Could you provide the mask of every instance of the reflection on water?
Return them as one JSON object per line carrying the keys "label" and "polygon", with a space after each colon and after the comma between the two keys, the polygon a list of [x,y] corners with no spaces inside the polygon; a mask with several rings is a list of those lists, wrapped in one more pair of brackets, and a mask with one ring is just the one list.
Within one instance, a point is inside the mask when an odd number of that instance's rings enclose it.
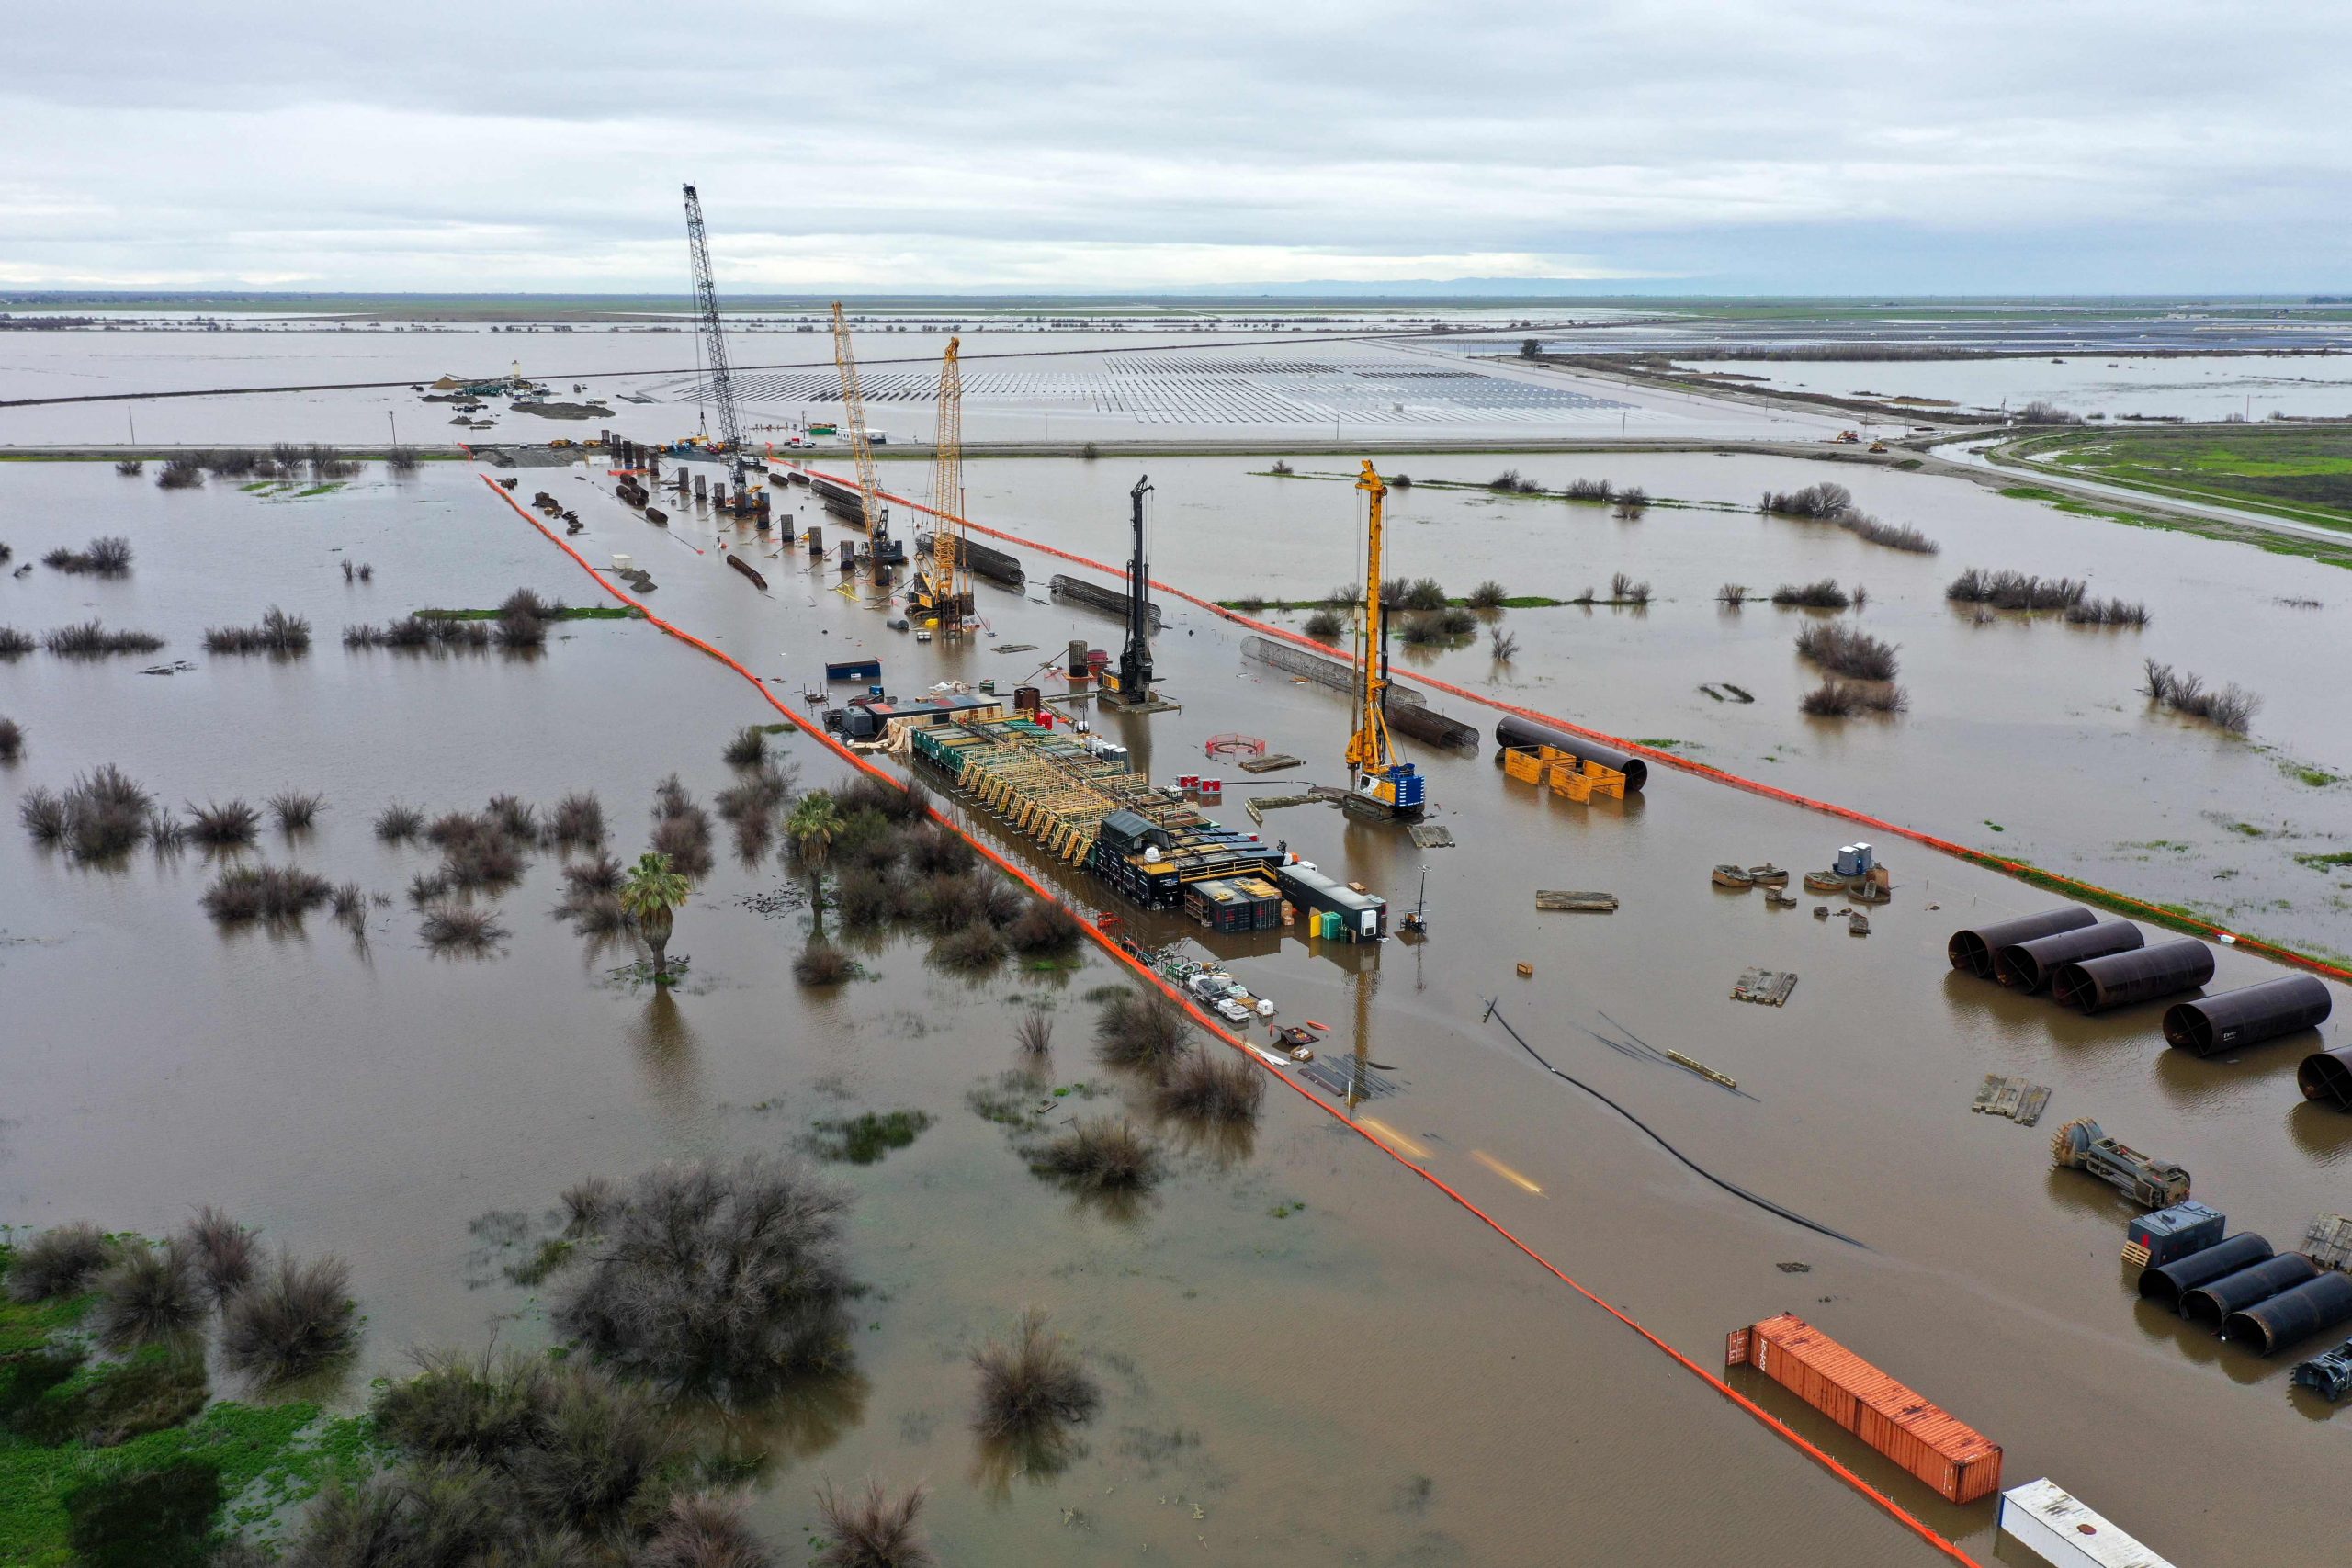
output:
{"label": "reflection on water", "polygon": [[677,999],[668,987],[657,987],[644,1004],[630,1032],[630,1043],[650,1096],[674,1123],[684,1124],[699,1118],[703,1111],[703,1090],[696,1036]]}

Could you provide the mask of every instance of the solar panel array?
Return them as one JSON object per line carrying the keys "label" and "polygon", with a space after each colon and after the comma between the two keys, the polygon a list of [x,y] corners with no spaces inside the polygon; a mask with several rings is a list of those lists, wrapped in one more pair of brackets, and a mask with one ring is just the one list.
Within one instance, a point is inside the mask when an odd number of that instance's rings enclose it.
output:
{"label": "solar panel array", "polygon": [[[990,368],[984,360],[964,363],[965,405],[1120,416],[1146,424],[1321,424],[1340,421],[1423,425],[1571,423],[1614,419],[1625,404],[1569,389],[1520,380],[1471,366],[1453,367],[1419,356],[1286,357],[1193,354],[1108,354],[1055,366],[1031,361],[1020,367]],[[831,369],[737,373],[738,395],[747,403],[793,407],[838,401],[839,379]],[[868,404],[929,405],[935,400],[936,374],[928,370],[867,372],[862,382]],[[655,384],[680,401],[697,395],[695,377]]]}

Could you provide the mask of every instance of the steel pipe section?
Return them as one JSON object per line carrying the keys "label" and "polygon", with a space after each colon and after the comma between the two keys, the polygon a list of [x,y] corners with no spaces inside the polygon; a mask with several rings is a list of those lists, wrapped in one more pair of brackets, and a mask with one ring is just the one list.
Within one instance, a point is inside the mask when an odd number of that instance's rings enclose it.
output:
{"label": "steel pipe section", "polygon": [[1623,773],[1628,794],[1641,791],[1645,787],[1649,768],[1644,759],[1570,732],[1512,715],[1505,715],[1496,724],[1495,738],[1501,747],[1548,745],[1582,760],[1589,760]]}
{"label": "steel pipe section", "polygon": [[2242,1233],[2168,1264],[2143,1269],[2137,1285],[2141,1297],[2181,1314],[2184,1310],[2181,1299],[2184,1293],[2264,1261],[2275,1255],[2266,1238],[2256,1233]]}
{"label": "steel pipe section", "polygon": [[2352,1277],[2329,1270],[2302,1284],[2232,1313],[2222,1327],[2222,1337],[2266,1357],[2314,1335],[2352,1321]]}
{"label": "steel pipe section", "polygon": [[2041,991],[2061,964],[2143,948],[2145,939],[2139,928],[2126,921],[2099,922],[1994,949],[1994,977],[2003,986],[2032,994]]}
{"label": "steel pipe section", "polygon": [[1996,952],[1999,947],[2016,944],[2096,923],[2092,910],[2078,905],[2065,905],[2030,915],[1954,932],[1948,942],[1948,956],[1953,968],[1965,970],[1984,977],[1993,976]]}
{"label": "steel pipe section", "polygon": [[2315,1279],[2323,1270],[2301,1253],[2282,1253],[2183,1293],[2180,1299],[2184,1315],[2220,1330],[2230,1315]]}
{"label": "steel pipe section", "polygon": [[2206,943],[2189,938],[2063,964],[2052,974],[2052,989],[2057,1000],[2090,1014],[2201,987],[2211,979],[2215,966],[2211,949]]}
{"label": "steel pipe section", "polygon": [[2167,1043],[2201,1056],[2257,1043],[2324,1022],[2332,1011],[2332,996],[2326,985],[2312,976],[2290,976],[2174,1005],[2165,1014],[2163,1028]]}
{"label": "steel pipe section", "polygon": [[2328,1104],[2339,1111],[2352,1111],[2352,1046],[2312,1053],[2300,1064],[2296,1079],[2305,1099]]}

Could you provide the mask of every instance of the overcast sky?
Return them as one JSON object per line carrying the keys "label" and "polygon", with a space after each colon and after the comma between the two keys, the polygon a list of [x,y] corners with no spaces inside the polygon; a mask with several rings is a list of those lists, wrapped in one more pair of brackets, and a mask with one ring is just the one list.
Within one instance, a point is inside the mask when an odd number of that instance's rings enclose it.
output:
{"label": "overcast sky", "polygon": [[2350,6],[2279,0],[2262,7],[2018,0],[1396,4],[1200,0],[1159,6],[841,0],[828,6],[410,1],[395,6],[87,1],[10,7],[0,82],[0,287],[629,291],[684,288],[680,181],[700,185],[723,288],[740,290],[1151,289],[1325,280],[1574,279],[1598,291],[1962,293],[2352,290]]}

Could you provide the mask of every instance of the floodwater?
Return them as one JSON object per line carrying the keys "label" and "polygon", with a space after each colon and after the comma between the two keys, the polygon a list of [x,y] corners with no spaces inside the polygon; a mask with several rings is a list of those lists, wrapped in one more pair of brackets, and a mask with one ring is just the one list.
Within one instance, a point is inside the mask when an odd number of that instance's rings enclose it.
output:
{"label": "floodwater", "polygon": [[2352,413],[2352,361],[2342,354],[2117,358],[2093,354],[1979,360],[1850,361],[1678,360],[1695,370],[1755,378],[1756,389],[1803,390],[1843,397],[1925,399],[1970,410],[2015,409],[2040,399],[2086,417],[2265,420],[2271,416],[2341,418]]}
{"label": "floodwater", "polygon": [[[696,338],[684,330],[506,331],[354,327],[348,330],[0,332],[0,405],[11,399],[85,396],[110,400],[0,408],[0,446],[213,446],[280,440],[379,446],[392,440],[446,450],[461,442],[544,442],[612,429],[639,440],[667,443],[698,431]],[[1447,338],[1394,334],[1352,317],[1282,331],[999,331],[964,344],[967,443],[1251,439],[1472,440],[1826,438],[1843,420],[1636,387],[1604,378],[1463,360]],[[746,434],[758,441],[841,412],[830,333],[729,331]],[[854,332],[854,351],[869,389],[870,425],[903,444],[932,439],[939,365],[949,333],[907,328]],[[492,402],[487,430],[409,389],[441,376],[499,378],[514,365],[550,385],[558,400],[606,400],[611,417],[556,419]],[[157,398],[139,394],[309,385],[349,390]]]}
{"label": "floodwater", "polygon": [[[1553,491],[1581,476],[1703,505],[1654,505],[1638,524],[1617,521],[1608,507],[1419,486],[1393,495],[1386,576],[1435,577],[1456,595],[1490,578],[1517,593],[1571,599],[1623,572],[1654,587],[1647,609],[1555,607],[1508,612],[1500,621],[1521,643],[1510,666],[1497,665],[1484,638],[1449,651],[1397,647],[1394,664],[1625,737],[1659,741],[1711,765],[2324,953],[2352,953],[2352,875],[2308,860],[2352,848],[2352,691],[2315,650],[2352,647],[2352,580],[2340,569],[2186,533],[2137,529],[2007,498],[1967,480],[1860,466],[1735,455],[1448,455],[1383,458],[1419,479],[1484,482],[1508,466]],[[1162,459],[1130,463],[1001,459],[967,465],[973,516],[1104,561],[1125,560],[1129,487],[1149,468],[1157,574],[1212,599],[1319,597],[1354,575],[1362,497],[1329,479],[1265,477],[1270,459]],[[1825,577],[1869,589],[1867,606],[1844,618],[1897,647],[1911,710],[1896,718],[1806,719],[1796,704],[1822,675],[1792,652],[1796,630],[1823,613],[1715,602],[1727,581],[1758,593]],[[2141,630],[2066,626],[2057,615],[2001,615],[1985,626],[1943,594],[1968,565],[2087,580],[2092,593],[2145,603],[2154,619]],[[1891,550],[1830,526],[1755,513],[1759,494],[1819,481],[1847,484],[1865,511],[1919,527],[1943,546],[1933,557]],[[2151,709],[2139,689],[2146,658],[2259,692],[2265,701],[2245,740]],[[1330,457],[1292,458],[1301,475],[1338,475]],[[1436,694],[1436,705],[1490,728],[1469,704]],[[1708,696],[1724,682],[1753,694],[1752,705]],[[1303,613],[1270,616],[1300,628]]]}
{"label": "floodwater", "polygon": [[[869,960],[881,977],[811,1001],[787,976],[803,924],[740,906],[780,874],[727,866],[679,920],[694,981],[672,999],[631,993],[554,921],[550,867],[504,899],[514,940],[488,964],[426,959],[403,902],[379,913],[364,958],[323,919],[301,941],[218,937],[196,908],[202,861],[91,874],[42,854],[0,831],[0,982],[11,1023],[1,1187],[12,1219],[167,1227],[191,1201],[223,1201],[297,1246],[346,1251],[372,1320],[361,1382],[415,1343],[543,1336],[537,1305],[469,1255],[474,1215],[547,1207],[565,1183],[673,1156],[776,1147],[836,1109],[923,1108],[939,1124],[854,1183],[856,1267],[877,1289],[854,1385],[781,1412],[763,1518],[783,1537],[820,1477],[927,1478],[947,1560],[1078,1562],[1181,1549],[1213,1562],[1891,1563],[1929,1554],[1862,1501],[1318,1110],[1329,1096],[1276,1089],[1246,1157],[1192,1156],[1140,1215],[1118,1222],[1040,1186],[961,1097],[1008,1065],[1018,998],[1055,1003],[1057,1083],[1095,1082],[1080,998],[1110,972],[954,981],[895,946]],[[1718,860],[1814,867],[1853,834],[1836,820],[1658,770],[1640,800],[1582,808],[1506,780],[1484,755],[1420,758],[1455,848],[1427,852],[1318,806],[1268,812],[1266,832],[1407,905],[1427,872],[1431,939],[1327,954],[1294,939],[1211,939],[1289,1022],[1317,1019],[1399,1087],[1355,1113],[1556,1264],[1705,1366],[1730,1328],[1786,1309],[1808,1317],[2007,1446],[2008,1484],[2049,1473],[2177,1562],[2305,1561],[2335,1527],[2333,1414],[2265,1364],[2140,1310],[2117,1257],[2130,1208],[2086,1177],[2049,1168],[2048,1133],[2073,1115],[2193,1169],[2201,1199],[2283,1244],[2341,1199],[2352,1121],[2297,1101],[2291,1072],[2310,1036],[2204,1063],[2163,1048],[2154,1007],[2085,1021],[1948,971],[1949,931],[2051,902],[2021,885],[1902,842],[1881,845],[1898,887],[1867,937],[1708,885]],[[7,622],[149,625],[200,668],[164,678],[34,658],[0,669],[0,706],[30,731],[12,792],[112,760],[170,799],[317,786],[333,806],[304,862],[395,893],[423,857],[376,846],[364,823],[394,796],[433,807],[598,787],[628,852],[652,782],[675,768],[707,798],[725,735],[771,713],[738,678],[641,625],[583,622],[530,663],[345,653],[333,628],[419,605],[491,603],[519,581],[584,603],[591,581],[468,472],[448,469],[300,503],[267,503],[221,486],[170,496],[89,464],[0,469],[21,557],[108,527],[141,552],[131,580],[0,579]],[[1592,509],[1418,491],[1399,508],[1396,570],[1569,593],[1623,564],[1659,584],[1649,615],[1517,611],[1524,700],[1623,732],[1700,740],[1736,771],[1769,748],[1792,784],[1872,807],[1895,773],[1922,790],[1915,822],[2027,769],[2051,795],[2030,830],[2051,844],[2138,836],[2152,777],[2254,766],[2202,737],[2122,713],[2001,720],[1971,682],[1934,679],[1933,591],[1982,544],[2004,565],[2129,555],[2098,586],[2150,599],[2164,636],[2163,572],[2228,584],[2251,605],[2276,558],[2043,513],[1951,481],[1837,471],[1870,508],[1953,536],[1925,563],[1803,524],[1661,506],[1635,525]],[[719,530],[685,506],[666,534],[636,519],[577,469],[523,473],[580,509],[591,560],[627,551],[661,581],[651,604],[793,693],[823,658],[877,649],[896,692],[952,676],[1013,683],[1074,635],[1111,643],[1113,624],[1042,600],[1051,558],[1030,559],[1035,598],[980,585],[991,632],[974,648],[917,647],[792,557],[762,560],[775,591],[761,596],[711,554]],[[1348,576],[1350,492],[1204,461],[1156,463],[1159,574],[1208,593],[1317,592]],[[1201,771],[1209,736],[1240,730],[1309,760],[1266,787],[1338,781],[1344,703],[1243,660],[1231,626],[1174,600],[1156,652],[1176,712],[1109,722],[1154,777]],[[1062,1477],[990,1478],[964,1429],[962,1351],[1031,1301],[1052,1308],[1102,1374],[1111,1404]],[[1899,628],[1916,710],[1886,729],[1818,736],[1794,718],[1789,613],[1751,605],[1725,633],[1712,585],[1756,566],[1756,581],[1866,571],[1873,629]],[[1011,461],[972,465],[975,516],[1114,558],[1131,471]],[[1981,1558],[1991,1553],[1990,1507],[1952,1508],[1768,1384],[1738,1384]],[[1728,503],[1813,475],[1762,459],[1607,459],[1610,479]],[[1490,998],[1531,1044],[1720,1175],[1862,1241],[1849,1247],[1736,1201],[1524,1055],[1484,1013]],[[326,636],[300,664],[204,659],[198,631],[276,603],[309,614]],[[1951,633],[2012,650],[2041,687],[2105,642],[2046,624]],[[2191,1434],[2262,1485],[2194,1489],[2116,1433]],[[2053,1087],[2040,1129],[1969,1114],[1975,1085],[1998,1071]],[[1589,1031],[1634,1035],[1732,1074],[1744,1095],[1605,1049]],[[1801,975],[1784,1010],[1727,999],[1750,964]],[[1538,915],[1536,887],[1611,888],[1615,916]],[[1758,694],[1735,713],[1689,689],[1712,675]],[[2224,949],[2216,989],[2278,972]],[[1548,483],[1602,464],[1564,457],[1518,465]],[[342,553],[376,566],[368,589],[340,581]],[[839,774],[799,740],[810,783]]]}
{"label": "floodwater", "polygon": [[[441,961],[419,952],[402,886],[430,855],[376,844],[367,824],[392,798],[438,807],[594,786],[634,853],[653,783],[674,768],[706,798],[727,780],[717,748],[737,725],[775,716],[731,674],[640,624],[575,623],[537,660],[345,652],[339,626],[420,606],[491,603],[519,582],[581,601],[594,586],[466,471],[441,470],[302,502],[267,502],[221,485],[170,496],[91,464],[8,469],[10,542],[30,556],[102,524],[134,539],[138,566],[121,583],[36,573],[0,582],[10,622],[42,626],[89,615],[158,631],[197,670],[149,677],[142,659],[77,667],[40,655],[0,669],[0,709],[27,725],[29,754],[6,775],[10,796],[112,760],[171,802],[316,787],[331,803],[316,834],[259,851],[394,895],[362,949],[322,917],[298,936],[219,935],[196,904],[212,868],[199,853],[92,872],[36,850],[11,821],[0,835],[0,987],[8,1020],[0,1166],[6,1223],[41,1224],[77,1215],[161,1232],[196,1201],[220,1201],[284,1244],[350,1257],[369,1331],[347,1398],[424,1344],[542,1341],[544,1310],[467,1228],[491,1211],[544,1212],[564,1184],[668,1158],[787,1148],[819,1118],[908,1105],[939,1119],[913,1147],[842,1176],[857,1191],[852,1257],[866,1282],[856,1377],[744,1420],[740,1440],[773,1456],[759,1517],[779,1540],[809,1525],[820,1478],[930,1482],[932,1534],[950,1561],[1072,1562],[1182,1550],[1209,1562],[1624,1562],[1648,1553],[1717,1561],[1770,1522],[1762,1561],[1866,1564],[1905,1560],[1909,1537],[1734,1409],[1537,1272],[1425,1185],[1280,1089],[1250,1150],[1179,1155],[1176,1176],[1133,1217],[1101,1214],[1041,1184],[963,1097],[1013,1064],[1012,1030],[1025,1005],[1052,1008],[1058,1035],[1048,1082],[1102,1084],[1101,1111],[1122,1101],[1091,1060],[1082,993],[1115,977],[1099,962],[1074,975],[963,981],[927,969],[919,944],[886,944],[865,959],[878,977],[813,1000],[788,976],[804,921],[742,907],[784,883],[777,866],[723,865],[678,921],[693,979],[669,998],[614,979],[629,953],[594,949],[543,914],[558,896],[551,863],[500,901],[513,936],[494,961]],[[1004,1476],[968,1436],[967,1351],[1029,1303],[1048,1306],[1103,1381],[1107,1405],[1059,1476]],[[629,544],[663,583],[656,600],[772,669],[875,634],[880,618],[828,594],[763,601],[706,558],[586,500],[601,549]],[[321,639],[305,660],[208,660],[196,647],[204,625],[252,618],[272,602],[311,616]],[[788,749],[812,784],[842,773],[805,740]],[[344,558],[372,565],[372,584],[344,584]]]}

